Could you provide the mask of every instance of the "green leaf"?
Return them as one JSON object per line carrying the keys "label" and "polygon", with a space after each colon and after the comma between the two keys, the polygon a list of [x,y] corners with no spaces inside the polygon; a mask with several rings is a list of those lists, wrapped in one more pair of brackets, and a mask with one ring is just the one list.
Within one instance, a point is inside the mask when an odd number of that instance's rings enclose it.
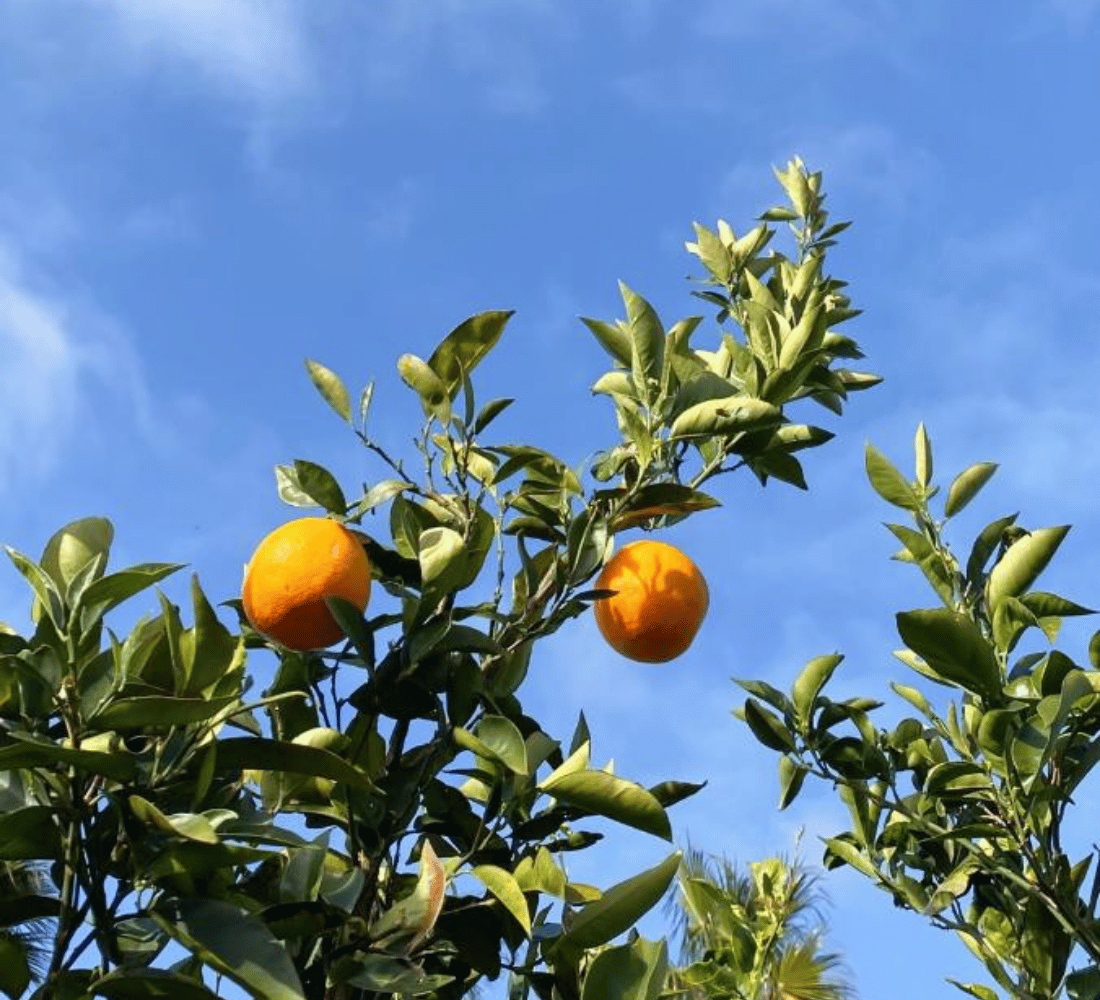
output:
{"label": "green leaf", "polygon": [[359,502],[356,508],[356,515],[358,516],[366,513],[385,503],[403,491],[410,488],[413,484],[403,480],[389,479],[378,482],[371,487]]}
{"label": "green leaf", "polygon": [[922,421],[918,426],[914,441],[916,482],[926,490],[931,484],[933,472],[933,460],[931,442]]}
{"label": "green leaf", "polygon": [[780,790],[779,809],[784,810],[791,804],[800,792],[809,769],[786,755],[780,757],[778,766]]}
{"label": "green leaf", "polygon": [[781,752],[794,752],[796,747],[795,739],[779,717],[750,697],[744,704],[744,718],[757,740],[768,748]]}
{"label": "green leaf", "polygon": [[985,526],[979,534],[974,543],[967,561],[966,572],[967,580],[973,583],[977,582],[993,552],[1001,540],[1004,530],[1014,524],[1018,514],[1011,514],[996,520]]}
{"label": "green leaf", "polygon": [[836,866],[829,863],[830,854],[841,862],[845,863],[864,875],[878,882],[879,874],[873,865],[857,847],[849,841],[837,837],[835,838],[823,838],[827,848],[825,866],[830,869]]}
{"label": "green leaf", "polygon": [[990,607],[995,608],[998,602],[1006,596],[1018,597],[1026,591],[1048,564],[1068,532],[1069,525],[1041,528],[1025,534],[1008,547],[1002,557],[990,571],[988,581],[988,600]]}
{"label": "green leaf", "polygon": [[881,498],[895,506],[912,511],[920,510],[920,502],[912,486],[888,459],[872,445],[867,444],[865,454],[865,463],[867,476],[873,488]]}
{"label": "green leaf", "polygon": [[194,626],[180,635],[180,647],[182,674],[177,687],[178,692],[185,696],[195,696],[214,685],[234,667],[235,663],[243,663],[244,646],[220,621],[201,588],[197,576],[192,576],[191,586]]}
{"label": "green leaf", "polygon": [[301,459],[295,460],[292,469],[284,466],[277,467],[277,479],[281,471],[286,481],[294,488],[289,494],[298,498],[291,500],[285,494],[281,483],[279,492],[282,498],[296,506],[303,506],[300,500],[299,494],[312,501],[312,505],[319,506],[337,516],[342,516],[346,513],[348,505],[343,492],[335,476],[325,468],[315,463]]}
{"label": "green leaf", "polygon": [[677,850],[657,865],[608,889],[600,898],[584,906],[568,925],[559,943],[567,947],[579,949],[595,948],[610,941],[636,924],[665,894],[679,870],[682,854]]}
{"label": "green leaf", "polygon": [[833,654],[810,659],[792,686],[792,701],[800,721],[805,725],[809,720],[815,699],[843,659],[843,654]]}
{"label": "green leaf", "polygon": [[430,357],[427,364],[442,386],[448,400],[454,399],[462,383],[463,371],[468,376],[497,343],[514,311],[495,310],[481,313],[466,319],[447,335]]}
{"label": "green leaf", "polygon": [[601,951],[591,963],[586,976],[581,1000],[656,1000],[661,996],[668,970],[667,945],[664,940],[652,941],[639,937],[627,943]]}
{"label": "green leaf", "polygon": [[102,517],[90,517],[71,522],[55,533],[46,544],[40,563],[42,569],[56,584],[61,592],[65,591],[86,567],[98,557],[102,557],[104,565],[114,537],[114,530],[110,521]]}
{"label": "green leaf", "polygon": [[653,391],[658,389],[664,365],[665,332],[656,312],[646,300],[634,292],[624,283],[620,282],[620,291],[627,311],[628,327],[631,344],[631,371],[639,399],[648,406],[651,401]]}
{"label": "green leaf", "polygon": [[434,584],[439,591],[448,591],[464,575],[466,548],[462,535],[448,527],[431,527],[420,533],[418,547],[418,558],[424,587]]}
{"label": "green leaf", "polygon": [[31,972],[29,967],[26,945],[16,938],[0,936],[0,990],[12,1000],[19,1000],[31,983]]}
{"label": "green leaf", "polygon": [[501,413],[514,402],[514,398],[498,398],[490,401],[481,408],[475,419],[472,430],[475,435],[479,434]]}
{"label": "green leaf", "polygon": [[61,593],[48,575],[28,557],[9,546],[5,546],[5,550],[12,562],[31,587],[36,599],[34,611],[31,616],[36,623],[43,611],[49,615],[50,619],[59,630],[63,629],[65,624],[65,611]]}
{"label": "green leaf", "polygon": [[1000,1000],[997,993],[989,987],[979,984],[969,983],[967,985],[947,976],[946,981],[950,983],[963,992],[980,1000]]}
{"label": "green leaf", "polygon": [[515,919],[523,930],[526,936],[530,937],[531,931],[530,915],[526,899],[515,877],[507,871],[494,865],[477,865],[472,867],[472,872],[492,895],[496,898]]}
{"label": "green leaf", "polygon": [[615,517],[611,524],[612,531],[622,531],[638,525],[658,516],[680,516],[720,506],[718,499],[679,483],[653,483],[640,487],[631,499],[630,505]]}
{"label": "green leaf", "polygon": [[106,997],[110,1000],[155,1000],[160,997],[169,1000],[217,1000],[217,996],[192,977],[167,970],[146,967],[138,968],[119,969],[94,982],[90,989],[93,995]]}
{"label": "green leaf", "polygon": [[632,350],[631,339],[627,332],[619,326],[602,321],[589,318],[581,317],[581,321],[589,328],[600,344],[615,361],[627,368],[631,368],[632,356]]}
{"label": "green leaf", "polygon": [[218,770],[261,770],[329,779],[369,792],[376,789],[366,773],[337,754],[321,748],[258,737],[234,737],[216,742]]}
{"label": "green leaf", "polygon": [[135,729],[152,731],[207,721],[238,700],[235,695],[208,699],[161,696],[141,696],[110,701],[90,720],[98,729],[105,731],[121,731]]}
{"label": "green leaf", "polygon": [[147,563],[132,566],[118,572],[107,575],[89,585],[83,593],[81,603],[86,608],[96,608],[101,614],[114,608],[133,596],[154,585],[182,568],[184,564],[166,563]]}
{"label": "green leaf", "polygon": [[524,775],[530,771],[524,738],[515,724],[503,716],[487,715],[478,722],[475,731],[476,736],[483,746],[488,749],[493,759],[502,763],[514,773]]}
{"label": "green leaf", "polygon": [[1052,593],[1039,591],[1032,591],[1020,596],[1021,603],[1038,618],[1082,616],[1097,613],[1094,609],[1087,608],[1063,597]]}
{"label": "green leaf", "polygon": [[655,797],[662,807],[667,808],[680,802],[697,793],[705,787],[706,782],[696,783],[677,781],[664,781],[648,788],[649,792]]}
{"label": "green leaf", "polygon": [[133,779],[138,769],[134,758],[124,755],[72,749],[49,742],[41,742],[22,739],[15,743],[0,749],[0,771],[29,767],[50,767],[60,764],[70,765],[114,780],[126,782]]}
{"label": "green leaf", "polygon": [[350,400],[348,391],[341,379],[332,371],[317,361],[306,359],[305,364],[308,373],[316,389],[335,412],[344,420],[350,424],[352,419]]}
{"label": "green leaf", "polygon": [[603,771],[589,769],[561,774],[556,772],[539,785],[540,790],[549,794],[562,803],[580,808],[590,813],[600,815],[667,840],[671,840],[671,826],[666,812],[656,797],[639,784]]}
{"label": "green leaf", "polygon": [[433,416],[444,424],[451,416],[450,397],[447,387],[430,365],[417,356],[410,353],[400,356],[397,362],[398,371],[403,381],[419,395],[424,415]]}
{"label": "green leaf", "polygon": [[1000,669],[993,648],[975,623],[963,614],[944,608],[899,613],[896,617],[898,632],[908,648],[922,658],[936,677],[987,697],[995,696],[1001,687]]}
{"label": "green leaf", "polygon": [[166,815],[152,803],[138,795],[131,795],[128,800],[131,810],[139,820],[166,833],[177,835],[186,839],[207,844],[219,844],[219,838],[209,819],[201,815],[187,813],[183,814]]}
{"label": "green leaf", "polygon": [[997,463],[983,462],[970,466],[954,478],[948,490],[944,511],[946,517],[952,517],[963,510],[995,473],[998,467]]}
{"label": "green leaf", "polygon": [[242,909],[224,902],[208,900],[161,900],[151,915],[166,933],[218,973],[233,981],[256,1000],[306,1000],[301,983],[288,953],[263,922]]}
{"label": "green leaf", "polygon": [[673,422],[668,435],[673,439],[724,435],[779,423],[782,418],[781,409],[763,400],[739,395],[716,399],[710,399],[688,407]]}
{"label": "green leaf", "polygon": [[54,808],[42,805],[31,805],[0,814],[0,860],[7,861],[30,860],[53,860],[61,857],[61,843],[57,825],[54,820]]}

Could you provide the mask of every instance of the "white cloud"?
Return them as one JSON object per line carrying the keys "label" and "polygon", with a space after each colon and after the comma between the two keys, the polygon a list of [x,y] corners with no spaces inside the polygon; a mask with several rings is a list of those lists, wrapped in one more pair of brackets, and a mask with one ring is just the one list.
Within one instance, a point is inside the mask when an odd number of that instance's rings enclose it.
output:
{"label": "white cloud", "polygon": [[284,0],[158,0],[157,4],[141,0],[74,0],[78,6],[106,14],[117,30],[117,36],[130,56],[142,63],[161,61],[184,66],[232,96],[263,104],[296,96],[310,85],[312,73],[311,60],[294,5]]}

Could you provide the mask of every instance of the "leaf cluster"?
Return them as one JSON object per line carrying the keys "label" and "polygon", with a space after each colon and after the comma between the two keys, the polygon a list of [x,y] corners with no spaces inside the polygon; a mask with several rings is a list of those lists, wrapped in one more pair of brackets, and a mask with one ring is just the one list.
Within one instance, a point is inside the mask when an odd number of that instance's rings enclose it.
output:
{"label": "leaf cluster", "polygon": [[[897,904],[955,932],[1006,995],[1016,998],[1097,997],[1100,980],[1100,935],[1096,912],[1100,889],[1095,851],[1076,857],[1062,841],[1066,820],[1079,788],[1100,758],[1100,633],[1094,636],[1083,663],[1054,647],[1063,618],[1093,613],[1073,600],[1035,587],[1066,536],[1067,526],[1021,529],[1014,513],[994,519],[977,533],[964,560],[956,556],[945,539],[951,520],[971,502],[997,469],[992,463],[973,464],[952,479],[937,513],[931,441],[922,424],[915,435],[915,477],[908,478],[878,450],[868,445],[865,462],[871,486],[886,502],[909,515],[912,525],[886,524],[901,546],[894,558],[918,567],[938,599],[938,606],[898,613],[896,626],[903,645],[895,655],[918,678],[951,692],[944,712],[916,685],[894,683],[891,688],[916,712],[891,727],[880,727],[871,716],[883,703],[869,698],[829,699],[827,685],[843,657],[825,655],[808,662],[786,694],[760,680],[738,682],[750,694],[739,713],[761,743],[779,753],[780,807],[788,807],[809,775],[833,784],[851,815],[851,827],[826,841],[826,866],[849,865],[888,893]],[[988,985],[955,983],[967,994],[986,1000],[997,995]],[[1019,651],[1027,636],[1038,637],[1041,648]],[[1086,960],[1082,969],[1069,970],[1075,953]]]}

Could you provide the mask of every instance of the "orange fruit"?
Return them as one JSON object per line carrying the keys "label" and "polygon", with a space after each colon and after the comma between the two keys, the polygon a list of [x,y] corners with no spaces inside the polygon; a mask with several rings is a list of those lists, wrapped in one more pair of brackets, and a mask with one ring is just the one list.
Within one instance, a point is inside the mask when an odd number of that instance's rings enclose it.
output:
{"label": "orange fruit", "polygon": [[596,600],[594,604],[595,619],[600,632],[611,647],[624,656],[640,662],[661,663],[678,657],[691,645],[708,610],[709,592],[705,579],[693,562],[675,547],[659,541],[643,540],[628,544],[612,557],[603,569],[595,585],[597,589],[616,591],[613,596]]}
{"label": "orange fruit", "polygon": [[344,638],[344,633],[324,603],[325,597],[341,597],[356,605],[362,611],[367,606],[371,587],[371,566],[365,550],[354,534],[334,520],[320,517],[306,517],[289,522],[274,530],[261,541],[246,568],[242,595],[245,614],[255,630],[291,649],[301,651],[325,648]]}

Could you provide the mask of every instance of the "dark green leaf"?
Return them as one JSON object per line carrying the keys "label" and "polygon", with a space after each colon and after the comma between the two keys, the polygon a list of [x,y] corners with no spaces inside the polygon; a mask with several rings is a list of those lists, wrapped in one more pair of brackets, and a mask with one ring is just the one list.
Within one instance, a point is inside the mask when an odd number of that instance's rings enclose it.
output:
{"label": "dark green leaf", "polygon": [[136,773],[136,763],[132,756],[72,749],[49,742],[40,742],[22,739],[17,743],[0,748],[0,771],[29,767],[46,767],[62,764],[74,766],[86,771],[119,781],[130,781]]}
{"label": "dark green leaf", "polygon": [[427,363],[442,385],[449,401],[454,399],[462,382],[463,371],[468,377],[480,362],[498,342],[513,311],[494,310],[481,313],[466,319],[447,335],[433,353]]}
{"label": "dark green leaf", "polygon": [[219,770],[253,769],[325,778],[367,791],[374,791],[374,786],[365,772],[331,751],[306,745],[256,737],[236,737],[217,741],[217,759]]}
{"label": "dark green leaf", "polygon": [[[316,505],[338,516],[342,516],[346,513],[348,505],[340,485],[333,474],[318,464],[304,460],[295,460],[292,469],[278,467],[277,471],[282,470],[295,488]],[[288,501],[297,506],[302,505],[296,501]]]}
{"label": "dark green leaf", "polygon": [[667,946],[664,940],[652,941],[639,937],[627,943],[607,949],[597,954],[586,974],[581,1000],[656,1000],[661,996],[668,970]]}
{"label": "dark green leaf", "polygon": [[235,906],[220,901],[183,899],[179,900],[162,900],[152,915],[164,931],[217,972],[233,981],[256,1000],[306,1000],[300,981],[287,951],[261,920]]}
{"label": "dark green leaf", "polygon": [[31,805],[0,814],[0,860],[7,861],[32,860],[54,860],[61,856],[61,843],[57,825],[54,820],[54,809],[43,805]]}
{"label": "dark green leaf", "polygon": [[795,740],[780,718],[751,698],[746,700],[744,707],[745,720],[759,742],[771,749],[781,752],[793,752],[796,748]]}
{"label": "dark green leaf", "polygon": [[983,572],[990,557],[1000,541],[1005,529],[1013,525],[1018,515],[1012,514],[1001,518],[985,526],[979,534],[973,545],[967,562],[966,575],[968,581],[975,583]]}
{"label": "dark green leaf", "polygon": [[694,783],[675,781],[665,781],[652,786],[648,790],[659,803],[663,807],[667,808],[695,794],[706,786],[706,782]]}
{"label": "dark green leaf", "polygon": [[514,402],[514,398],[497,398],[485,404],[477,415],[472,428],[474,435],[479,434],[501,413]]}
{"label": "dark green leaf", "polygon": [[780,791],[779,809],[784,810],[791,804],[800,792],[809,769],[804,765],[798,763],[788,756],[781,756],[778,763]]}
{"label": "dark green leaf", "polygon": [[13,1000],[18,1000],[23,996],[31,981],[31,972],[29,966],[26,945],[17,938],[0,935],[0,991]]}
{"label": "dark green leaf", "polygon": [[924,660],[930,670],[942,680],[959,685],[966,689],[985,696],[992,696],[999,692],[1001,685],[1000,669],[993,649],[976,624],[963,614],[945,608],[898,613],[897,626],[902,639],[909,648]]}
{"label": "dark green leaf", "polygon": [[627,332],[619,326],[602,321],[589,318],[581,317],[581,321],[589,328],[600,344],[615,361],[629,369],[631,365],[632,357],[631,339]]}
{"label": "dark green leaf", "polygon": [[110,1000],[153,1000],[164,997],[168,1000],[217,1000],[217,995],[211,992],[193,978],[171,971],[154,968],[129,968],[116,971],[92,983],[91,994],[106,997]]}
{"label": "dark green leaf", "polygon": [[208,699],[159,696],[141,696],[110,701],[91,721],[98,728],[105,731],[120,731],[134,729],[155,731],[177,726],[208,721],[237,700],[235,696]]}
{"label": "dark green leaf", "polygon": [[677,851],[656,866],[611,887],[598,899],[586,905],[575,916],[560,940],[563,945],[581,950],[597,947],[610,941],[631,927],[665,895],[680,867],[681,852]]}

